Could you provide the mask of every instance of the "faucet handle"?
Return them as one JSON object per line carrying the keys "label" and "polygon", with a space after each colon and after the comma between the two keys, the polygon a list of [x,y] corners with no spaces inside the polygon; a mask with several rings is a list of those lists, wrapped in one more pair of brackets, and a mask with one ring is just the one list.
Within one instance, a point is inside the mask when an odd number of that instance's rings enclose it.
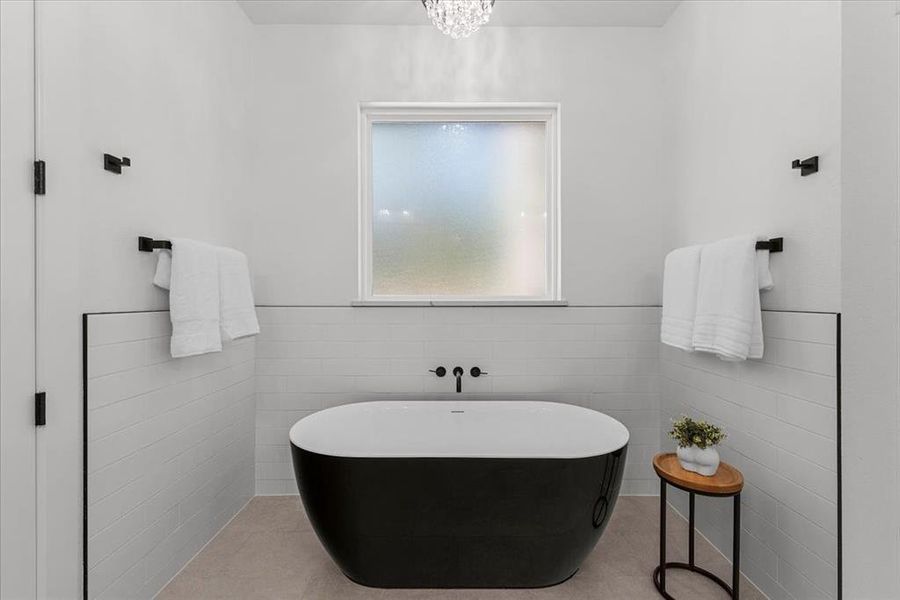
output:
{"label": "faucet handle", "polygon": [[487,375],[488,373],[477,366],[475,366],[470,369],[470,375],[474,378],[476,378],[482,375]]}
{"label": "faucet handle", "polygon": [[437,377],[444,377],[446,374],[446,368],[442,366],[438,366],[436,369],[432,369],[428,372],[435,373]]}

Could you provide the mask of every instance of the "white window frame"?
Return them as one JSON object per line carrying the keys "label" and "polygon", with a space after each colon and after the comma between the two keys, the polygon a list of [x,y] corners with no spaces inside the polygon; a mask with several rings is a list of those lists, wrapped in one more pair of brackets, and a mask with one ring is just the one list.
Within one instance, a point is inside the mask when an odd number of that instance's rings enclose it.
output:
{"label": "white window frame", "polygon": [[[559,123],[560,107],[557,103],[359,103],[358,150],[359,215],[358,236],[359,296],[356,305],[566,305],[561,298],[560,280],[560,164]],[[382,295],[373,295],[372,267],[372,236],[373,220],[371,134],[372,123],[382,122],[441,122],[446,121],[473,122],[540,122],[546,125],[546,194],[547,202],[546,255],[545,262],[547,287],[544,295],[533,297],[485,297]]]}

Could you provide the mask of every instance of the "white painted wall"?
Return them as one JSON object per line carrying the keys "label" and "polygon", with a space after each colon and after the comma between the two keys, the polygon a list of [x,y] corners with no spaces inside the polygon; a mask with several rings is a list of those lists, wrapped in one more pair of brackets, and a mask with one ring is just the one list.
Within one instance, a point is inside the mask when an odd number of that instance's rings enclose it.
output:
{"label": "white painted wall", "polygon": [[471,38],[455,42],[432,27],[321,26],[261,26],[254,28],[254,74],[250,124],[254,134],[253,236],[250,245],[258,303],[273,305],[346,305],[357,296],[357,103],[364,101],[552,101],[561,103],[562,293],[571,303],[601,305],[654,305],[659,303],[662,264],[661,209],[669,200],[660,176],[664,98],[661,93],[659,29],[552,28],[486,28]]}
{"label": "white painted wall", "polygon": [[0,394],[0,555],[0,598],[26,598],[35,596],[36,550],[35,542],[36,508],[35,501],[34,352],[34,205],[32,167],[34,152],[33,2],[0,2],[0,245]]}
{"label": "white painted wall", "polygon": [[[55,163],[49,169],[48,193],[61,198],[46,210],[45,243],[56,251],[53,225],[64,218],[71,232],[64,241],[67,258],[79,264],[76,281],[82,306],[93,311],[166,308],[168,294],[150,284],[155,263],[153,255],[136,253],[136,236],[187,237],[242,247],[245,224],[240,211],[245,204],[248,130],[246,102],[250,65],[249,24],[242,11],[229,0],[194,2],[65,1],[40,3],[41,75],[43,87],[42,136],[43,154]],[[133,164],[117,176],[102,169],[102,153],[130,156]]]}
{"label": "white painted wall", "polygon": [[[248,36],[250,24],[236,3],[227,0],[198,2],[52,1],[38,2],[39,76],[44,89],[38,142],[48,165],[48,194],[39,201],[40,285],[39,382],[48,391],[48,423],[39,453],[40,514],[47,517],[39,534],[39,598],[78,598],[81,587],[81,430],[81,312],[165,308],[166,295],[151,286],[154,256],[136,252],[136,237],[142,233],[160,237],[187,236],[242,247],[243,218],[234,211],[242,205],[246,166],[245,94],[250,63]],[[102,153],[129,156],[134,163],[119,176],[102,170]]]}
{"label": "white painted wall", "polygon": [[[667,147],[670,200],[665,207],[667,249],[742,233],[784,236],[785,252],[770,259],[776,288],[762,295],[762,307],[787,311],[840,311],[841,302],[841,3],[826,1],[778,2],[706,2],[689,0],[682,3],[662,30],[664,39]],[[661,418],[663,446],[671,446],[665,435],[671,417],[684,413],[724,424],[729,435],[722,456],[745,472],[742,568],[751,580],[771,598],[824,598],[837,596],[837,507],[835,369],[835,316],[772,312],[765,315],[766,353],[763,360],[737,364],[662,348]],[[703,501],[697,527],[728,556],[730,552],[730,510]],[[791,159],[820,155],[820,172],[804,178],[790,168]],[[676,492],[672,502],[686,511],[686,501]]]}
{"label": "white painted wall", "polygon": [[900,518],[896,509],[900,504],[900,366],[900,310],[898,240],[900,177],[900,80],[900,6],[898,2],[861,1],[842,4],[842,130],[843,164],[842,192],[843,282],[843,453],[845,598],[900,598]]}
{"label": "white painted wall", "polygon": [[[683,2],[663,28],[666,88],[667,170],[670,183],[667,187],[666,249],[744,233],[785,236],[785,253],[771,259],[776,288],[762,296],[764,309],[839,311],[840,307],[840,269],[841,3],[828,0],[771,2],[741,1],[709,2],[690,0]],[[789,167],[792,159],[820,155],[820,172],[804,178]]]}

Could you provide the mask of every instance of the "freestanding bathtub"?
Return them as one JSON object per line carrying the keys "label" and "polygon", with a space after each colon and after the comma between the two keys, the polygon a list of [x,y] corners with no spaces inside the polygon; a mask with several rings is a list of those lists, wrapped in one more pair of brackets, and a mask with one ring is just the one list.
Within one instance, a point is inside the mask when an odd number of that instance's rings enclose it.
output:
{"label": "freestanding bathtub", "polygon": [[515,588],[552,586],[571,577],[601,536],[616,501],[623,472],[629,433],[619,421],[593,410],[559,403],[510,401],[414,402],[381,401],[345,405],[317,412],[297,422],[290,431],[294,469],[302,500],[316,534],[335,562],[348,578],[366,586],[394,588]]}

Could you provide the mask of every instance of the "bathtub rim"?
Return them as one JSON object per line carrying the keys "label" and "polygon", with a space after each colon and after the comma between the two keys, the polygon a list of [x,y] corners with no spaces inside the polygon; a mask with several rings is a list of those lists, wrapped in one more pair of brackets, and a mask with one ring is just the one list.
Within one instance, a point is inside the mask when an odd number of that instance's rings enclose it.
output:
{"label": "bathtub rim", "polygon": [[[354,402],[327,408],[302,417],[291,426],[288,437],[291,445],[311,453],[340,458],[380,458],[384,459],[397,458],[521,459],[547,459],[570,460],[606,455],[627,447],[631,440],[631,434],[627,427],[617,419],[603,412],[573,404],[536,400],[378,400]],[[455,406],[464,410],[467,406],[497,408],[503,404],[514,404],[547,409],[558,412],[567,411],[573,414],[565,415],[568,419],[575,415],[598,420],[598,425],[605,428],[595,439],[606,439],[612,435],[616,438],[613,442],[602,446],[593,441],[594,447],[589,450],[565,453],[560,451],[539,452],[535,451],[471,451],[449,450],[437,451],[412,448],[401,450],[371,450],[366,452],[353,449],[345,450],[321,447],[321,443],[304,443],[303,436],[306,428],[317,425],[319,421],[337,413],[358,410],[363,407],[367,409],[380,408],[426,407],[430,408]]]}

